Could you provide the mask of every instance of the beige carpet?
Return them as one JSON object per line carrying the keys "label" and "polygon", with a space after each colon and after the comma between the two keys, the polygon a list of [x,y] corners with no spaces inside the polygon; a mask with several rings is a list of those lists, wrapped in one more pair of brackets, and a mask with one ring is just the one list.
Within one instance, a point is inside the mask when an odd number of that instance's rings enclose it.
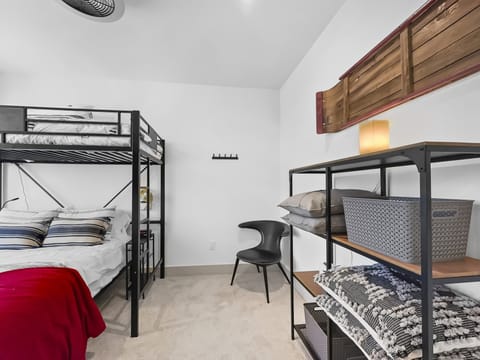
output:
{"label": "beige carpet", "polygon": [[[266,303],[263,280],[263,274],[242,270],[237,275],[234,286],[229,286],[230,274],[215,275],[171,276],[161,280],[157,278],[142,301],[140,311],[140,336],[136,338],[129,338],[130,303],[124,297],[123,281],[121,279],[97,300],[107,323],[107,330],[97,338],[89,341],[87,352],[87,360],[131,359],[166,360],[184,360],[195,359],[226,360],[273,359],[286,360],[307,359],[299,340],[291,341],[289,325],[289,286],[279,271],[269,271],[270,304]],[[296,294],[296,316],[303,323],[303,300]]]}

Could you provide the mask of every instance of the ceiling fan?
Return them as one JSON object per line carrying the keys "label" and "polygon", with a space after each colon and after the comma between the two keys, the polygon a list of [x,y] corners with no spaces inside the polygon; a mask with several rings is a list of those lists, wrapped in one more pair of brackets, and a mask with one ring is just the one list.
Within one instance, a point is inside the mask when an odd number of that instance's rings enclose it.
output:
{"label": "ceiling fan", "polygon": [[94,20],[101,21],[114,21],[118,19],[123,15],[124,9],[124,5],[123,0],[60,0],[63,4],[67,5],[70,9],[75,11],[76,13]]}

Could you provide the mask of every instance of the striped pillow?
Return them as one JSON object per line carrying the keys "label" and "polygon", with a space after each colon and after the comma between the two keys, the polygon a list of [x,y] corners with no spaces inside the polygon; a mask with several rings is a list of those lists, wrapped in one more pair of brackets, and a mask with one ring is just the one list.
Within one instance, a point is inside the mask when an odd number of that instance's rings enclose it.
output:
{"label": "striped pillow", "polygon": [[75,219],[74,218],[55,218],[51,223],[46,237],[43,243],[43,247],[62,246],[83,246],[98,245],[103,243],[104,237],[109,224],[109,220],[105,218]]}
{"label": "striped pillow", "polygon": [[0,249],[16,250],[33,248],[37,248],[41,246],[47,232],[48,227],[47,223],[35,222],[24,222],[22,223],[0,223]]}

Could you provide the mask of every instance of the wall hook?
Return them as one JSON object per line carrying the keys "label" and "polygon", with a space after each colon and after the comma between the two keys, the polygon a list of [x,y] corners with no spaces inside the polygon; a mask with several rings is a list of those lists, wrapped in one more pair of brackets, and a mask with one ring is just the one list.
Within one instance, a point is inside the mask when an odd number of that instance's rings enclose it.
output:
{"label": "wall hook", "polygon": [[230,155],[218,153],[218,154],[213,153],[212,158],[212,160],[239,160],[238,154],[233,155],[232,152]]}

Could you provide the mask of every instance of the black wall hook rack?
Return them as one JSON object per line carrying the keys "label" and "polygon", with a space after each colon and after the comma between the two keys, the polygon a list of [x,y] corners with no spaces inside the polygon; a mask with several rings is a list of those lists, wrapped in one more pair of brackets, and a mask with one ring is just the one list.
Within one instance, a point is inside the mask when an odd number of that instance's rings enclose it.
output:
{"label": "black wall hook rack", "polygon": [[238,154],[229,154],[231,155],[223,154],[223,155],[219,153],[217,154],[214,153],[212,156],[212,160],[239,160]]}

